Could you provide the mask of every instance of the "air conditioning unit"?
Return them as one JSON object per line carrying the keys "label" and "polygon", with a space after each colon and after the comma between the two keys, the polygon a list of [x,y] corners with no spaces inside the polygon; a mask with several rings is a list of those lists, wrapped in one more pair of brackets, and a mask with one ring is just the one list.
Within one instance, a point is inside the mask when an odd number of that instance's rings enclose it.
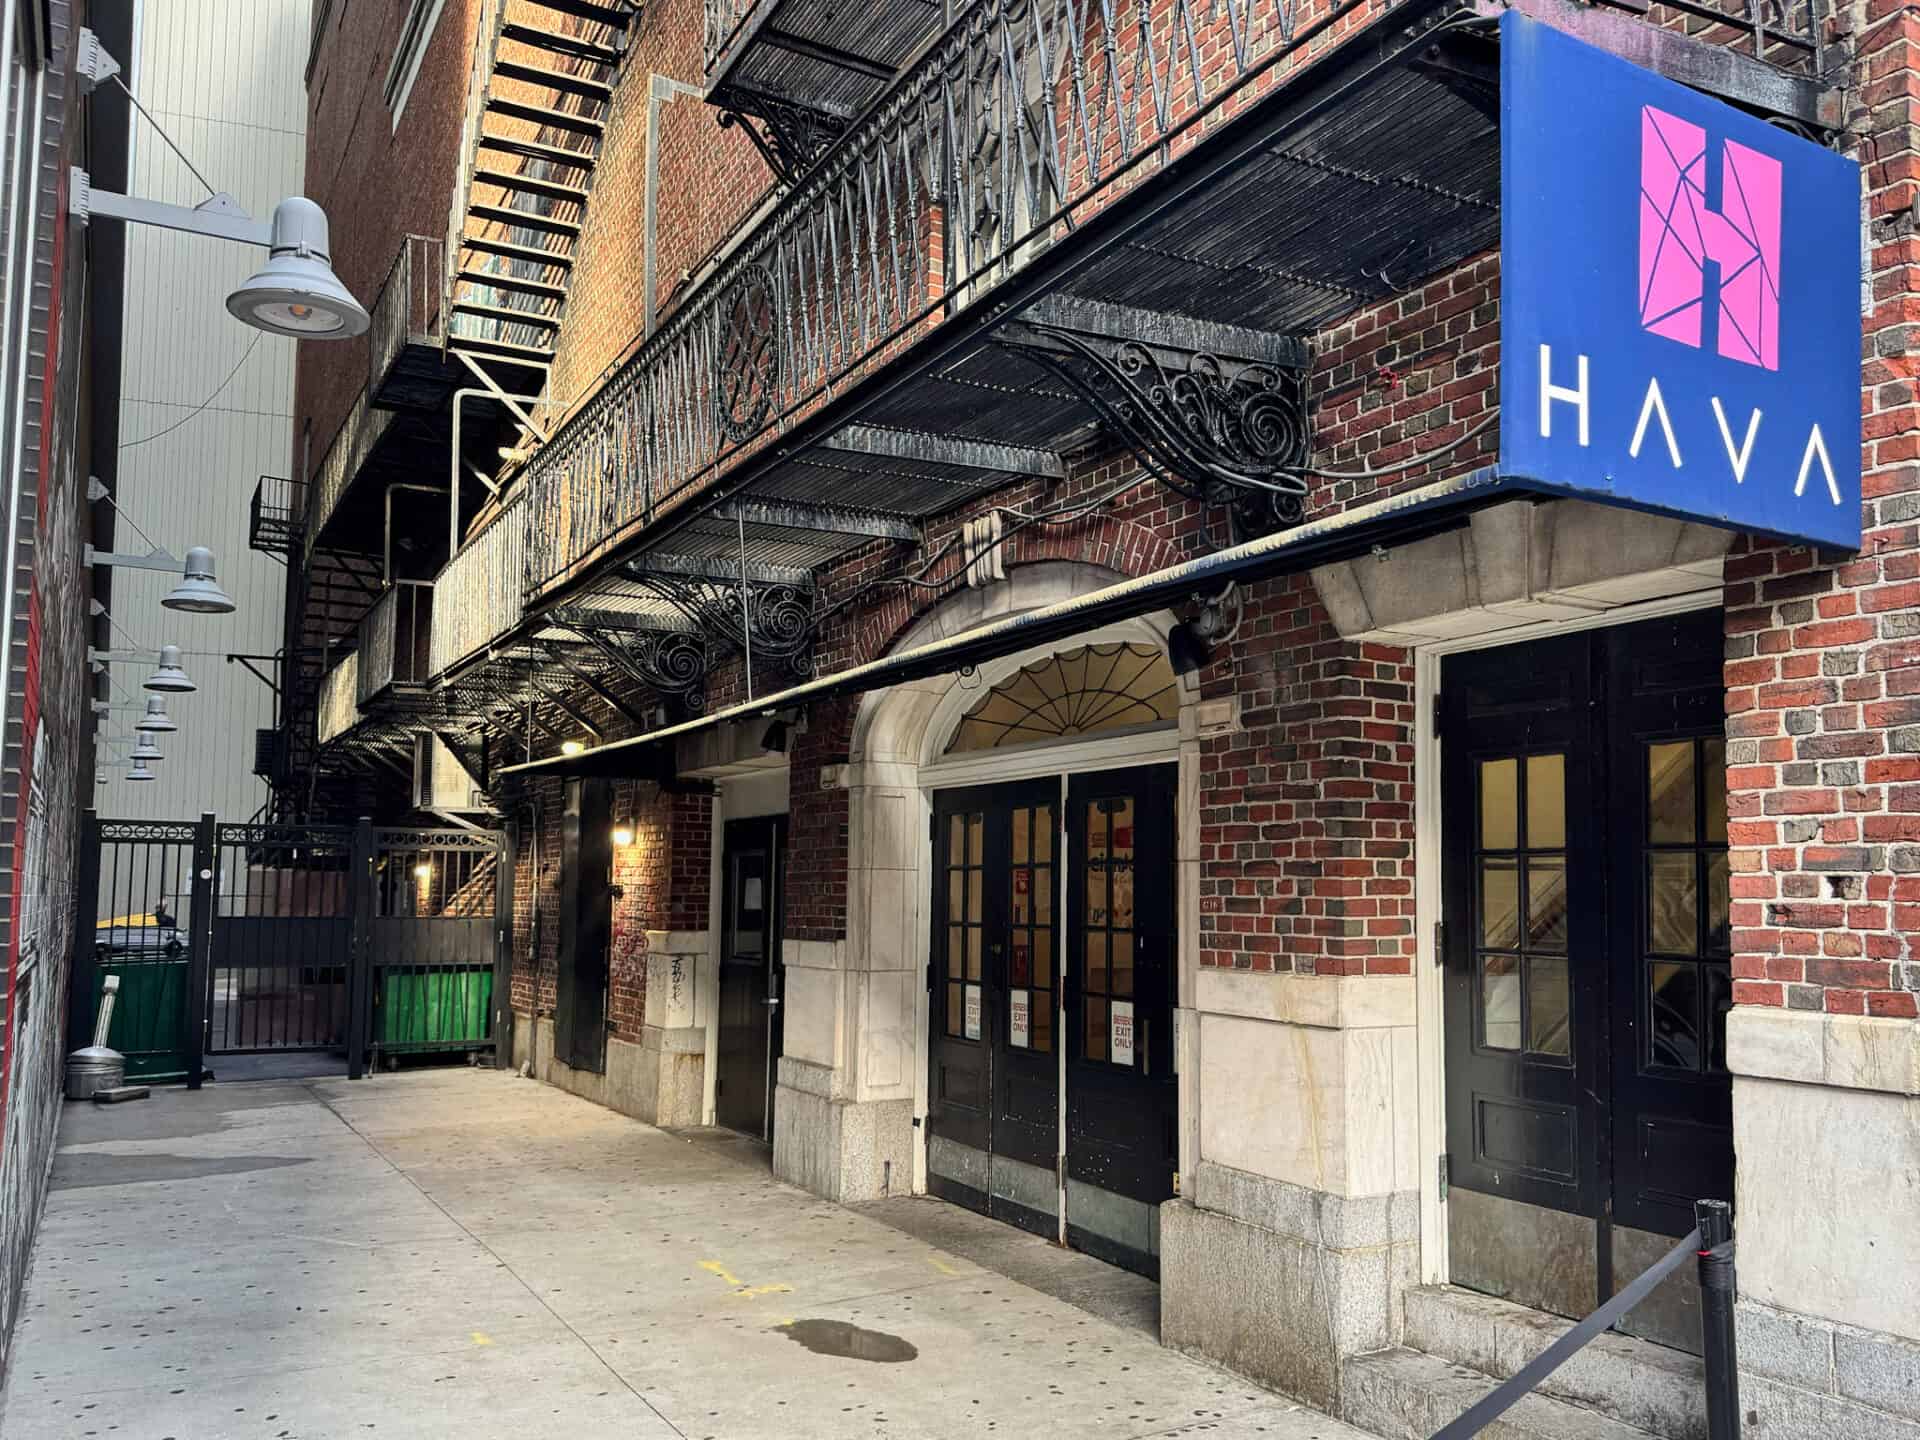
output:
{"label": "air conditioning unit", "polygon": [[414,739],[412,800],[414,808],[458,812],[487,813],[491,808],[479,784],[446,744],[431,732],[417,732]]}
{"label": "air conditioning unit", "polygon": [[265,780],[273,782],[280,780],[283,764],[283,732],[278,729],[261,728],[256,730],[254,749],[253,774]]}

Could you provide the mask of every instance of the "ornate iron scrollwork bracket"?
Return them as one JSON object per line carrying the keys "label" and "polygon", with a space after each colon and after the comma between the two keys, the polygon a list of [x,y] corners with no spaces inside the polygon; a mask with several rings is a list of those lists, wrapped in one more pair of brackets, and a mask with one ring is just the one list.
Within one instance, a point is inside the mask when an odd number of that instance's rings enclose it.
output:
{"label": "ornate iron scrollwork bracket", "polygon": [[738,123],[781,183],[791,185],[831,147],[847,128],[847,123],[810,107],[758,92],[736,93],[734,98],[742,102],[741,107],[722,110],[718,120],[722,129]]}
{"label": "ornate iron scrollwork bracket", "polygon": [[603,624],[583,611],[562,610],[551,618],[578,634],[631,679],[657,693],[675,700],[687,713],[698,714],[704,709],[705,687],[710,665],[708,646],[703,632]]}
{"label": "ornate iron scrollwork bracket", "polygon": [[1302,472],[1309,459],[1311,439],[1305,345],[1293,338],[1054,296],[1000,329],[994,343],[1033,361],[1073,391],[1161,482],[1183,495],[1230,508],[1239,532],[1258,535],[1301,521],[1308,487]]}
{"label": "ornate iron scrollwork bracket", "polygon": [[797,680],[811,677],[817,624],[814,593],[810,587],[784,581],[758,580],[748,576],[742,605],[742,581],[715,574],[681,574],[647,568],[644,559],[628,567],[628,578],[643,590],[670,605],[689,620],[698,635],[718,640],[744,652],[750,649],[756,669],[768,661],[780,662]]}

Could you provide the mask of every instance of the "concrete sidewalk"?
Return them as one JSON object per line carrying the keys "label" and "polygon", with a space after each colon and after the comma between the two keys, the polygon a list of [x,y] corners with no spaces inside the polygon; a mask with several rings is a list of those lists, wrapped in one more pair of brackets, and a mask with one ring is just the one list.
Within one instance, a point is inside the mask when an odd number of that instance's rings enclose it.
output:
{"label": "concrete sidewalk", "polygon": [[216,1085],[120,1107],[69,1106],[0,1422],[5,1440],[335,1437],[589,1437],[1110,1436],[1357,1440],[1360,1433],[1157,1345],[1146,1283],[934,1201],[897,1200],[861,1211],[829,1204],[772,1181],[757,1147],[658,1131],[548,1088],[490,1071],[432,1070],[369,1079]]}

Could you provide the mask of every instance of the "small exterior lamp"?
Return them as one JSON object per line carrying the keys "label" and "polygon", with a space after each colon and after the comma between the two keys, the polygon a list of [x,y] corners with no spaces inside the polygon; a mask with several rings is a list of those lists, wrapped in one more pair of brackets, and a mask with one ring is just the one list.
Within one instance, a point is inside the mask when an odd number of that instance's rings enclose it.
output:
{"label": "small exterior lamp", "polygon": [[368,314],[331,269],[329,229],[326,214],[311,200],[297,196],[282,200],[274,210],[267,263],[226,299],[227,308],[240,321],[271,333],[298,338],[350,338],[365,333],[371,322]]}
{"label": "small exterior lamp", "polygon": [[587,748],[584,742],[576,739],[570,739],[563,742],[561,746],[561,754],[566,757],[573,757],[582,754]]}
{"label": "small exterior lamp", "polygon": [[157,734],[177,732],[178,726],[171,719],[167,713],[164,699],[158,695],[148,697],[144,716],[134,726],[137,731]]}
{"label": "small exterior lamp", "polygon": [[164,758],[152,733],[142,733],[132,753],[132,757],[136,765],[151,763],[159,761]]}
{"label": "small exterior lamp", "polygon": [[156,778],[144,759],[135,759],[128,776],[129,781],[142,782],[151,782]]}
{"label": "small exterior lamp", "polygon": [[415,866],[414,873],[417,878],[423,881],[430,881],[433,874],[433,866],[429,863],[420,863]]}
{"label": "small exterior lamp", "polygon": [[188,550],[180,583],[160,601],[163,607],[192,613],[219,614],[233,613],[237,605],[218,584],[214,572],[213,552],[208,547],[194,547]]}
{"label": "small exterior lamp", "polygon": [[109,784],[109,777],[105,770],[102,769],[97,772],[96,785],[103,788]]}
{"label": "small exterior lamp", "polygon": [[623,822],[615,825],[612,831],[612,843],[617,848],[626,848],[633,845],[635,838],[635,831],[630,823]]}
{"label": "small exterior lamp", "polygon": [[144,683],[144,689],[164,693],[188,693],[197,689],[180,664],[181,654],[179,646],[169,645],[161,648],[157,666]]}

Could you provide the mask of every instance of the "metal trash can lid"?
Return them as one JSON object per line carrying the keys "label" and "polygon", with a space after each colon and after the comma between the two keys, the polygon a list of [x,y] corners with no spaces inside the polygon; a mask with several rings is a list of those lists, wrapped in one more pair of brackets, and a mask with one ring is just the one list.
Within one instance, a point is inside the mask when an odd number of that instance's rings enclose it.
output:
{"label": "metal trash can lid", "polygon": [[124,1065],[125,1057],[121,1052],[102,1046],[87,1046],[72,1052],[68,1058],[68,1068],[80,1070],[110,1070]]}

